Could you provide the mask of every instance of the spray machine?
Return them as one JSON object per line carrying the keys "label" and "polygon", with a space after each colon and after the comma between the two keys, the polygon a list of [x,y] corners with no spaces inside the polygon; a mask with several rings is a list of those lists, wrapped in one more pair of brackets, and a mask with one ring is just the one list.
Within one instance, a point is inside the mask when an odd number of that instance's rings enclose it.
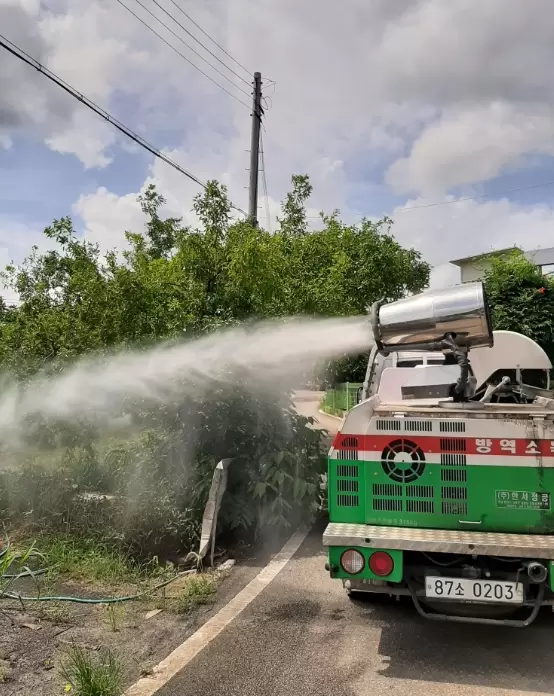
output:
{"label": "spray machine", "polygon": [[387,304],[376,303],[369,314],[375,338],[359,403],[345,415],[328,455],[328,487],[329,523],[323,538],[328,554],[327,569],[331,577],[341,580],[349,595],[384,593],[411,597],[418,612],[431,620],[506,624],[519,627],[531,624],[543,606],[554,606],[554,513],[551,506],[554,489],[554,394],[550,389],[551,362],[545,352],[531,339],[513,331],[493,331],[486,294],[482,283],[469,283],[442,290],[427,292]]}

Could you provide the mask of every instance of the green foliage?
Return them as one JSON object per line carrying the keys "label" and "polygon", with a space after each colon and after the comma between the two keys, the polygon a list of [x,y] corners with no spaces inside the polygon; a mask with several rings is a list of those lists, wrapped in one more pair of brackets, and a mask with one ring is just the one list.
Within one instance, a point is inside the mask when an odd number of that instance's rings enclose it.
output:
{"label": "green foliage", "polygon": [[94,582],[105,585],[115,585],[128,582],[135,583],[148,576],[155,575],[159,570],[158,566],[153,562],[141,566],[133,559],[115,547],[97,539],[78,539],[60,536],[39,539],[37,545],[44,557],[44,563],[49,567],[55,568],[56,572],[64,577],[79,581]]}
{"label": "green foliage", "polygon": [[508,258],[492,258],[491,266],[485,275],[484,281],[491,308],[494,329],[516,331],[529,337],[543,347],[553,361],[554,359],[554,279],[545,276],[516,249]]}
{"label": "green foliage", "polygon": [[[362,313],[376,299],[393,300],[427,286],[430,268],[415,250],[402,248],[391,234],[391,220],[344,225],[337,212],[322,216],[320,231],[309,231],[305,207],[312,189],[307,176],[296,176],[282,206],[281,226],[274,234],[234,219],[225,187],[212,180],[193,203],[201,228],[185,227],[180,219],[163,216],[164,198],[150,185],[139,199],[146,221],[144,232],[127,232],[128,249],[123,253],[111,252],[103,256],[97,246],[76,234],[68,217],[53,222],[44,232],[55,248],[41,255],[35,247],[20,267],[7,267],[3,280],[20,294],[20,307],[0,307],[0,366],[24,385],[36,376],[57,375],[85,353],[94,352],[100,360],[125,347],[145,348],[160,340],[179,341],[246,320],[291,315],[349,315]],[[133,430],[109,438],[90,422],[62,423],[36,418],[29,421],[24,444],[27,450],[9,465],[7,453],[0,474],[0,513],[35,530],[113,545],[114,552],[139,556],[186,551],[198,540],[200,518],[216,463],[224,457],[235,458],[229,472],[229,487],[219,519],[222,533],[231,530],[261,537],[310,518],[317,507],[322,461],[319,438],[291,408],[290,395],[264,392],[258,385],[237,380],[232,389],[217,388],[155,408],[127,401],[121,415],[133,420]],[[328,379],[345,381],[365,371],[365,356],[355,359],[345,357],[330,368]],[[93,492],[109,494],[106,499],[88,495]]]}
{"label": "green foliage", "polygon": [[194,607],[207,603],[215,592],[217,587],[217,582],[215,576],[207,574],[201,574],[199,575],[191,575],[186,581],[183,588],[178,595],[176,599],[176,609],[177,613],[184,614],[190,612]]}
{"label": "green foliage", "polygon": [[287,194],[282,206],[283,217],[279,221],[282,234],[286,237],[290,236],[297,237],[306,235],[308,232],[305,205],[311,194],[313,189],[309,181],[309,177],[305,175],[293,175],[292,180],[292,191]]}
{"label": "green foliage", "polygon": [[119,658],[110,649],[102,649],[94,654],[77,645],[72,645],[68,655],[60,670],[61,677],[70,685],[75,696],[121,696],[123,685],[123,669]]}

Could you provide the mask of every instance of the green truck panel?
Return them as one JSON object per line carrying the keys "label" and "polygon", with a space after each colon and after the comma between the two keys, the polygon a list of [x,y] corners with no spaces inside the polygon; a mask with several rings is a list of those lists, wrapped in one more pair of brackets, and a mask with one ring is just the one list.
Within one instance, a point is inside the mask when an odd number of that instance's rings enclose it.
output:
{"label": "green truck panel", "polygon": [[391,480],[383,468],[381,461],[328,460],[328,502],[330,519],[334,522],[375,524],[389,526],[407,526],[446,529],[478,529],[483,531],[554,534],[554,516],[552,496],[554,489],[554,468],[541,468],[525,466],[461,465],[462,459],[452,455],[441,462],[428,462],[421,476],[412,483],[398,483]]}

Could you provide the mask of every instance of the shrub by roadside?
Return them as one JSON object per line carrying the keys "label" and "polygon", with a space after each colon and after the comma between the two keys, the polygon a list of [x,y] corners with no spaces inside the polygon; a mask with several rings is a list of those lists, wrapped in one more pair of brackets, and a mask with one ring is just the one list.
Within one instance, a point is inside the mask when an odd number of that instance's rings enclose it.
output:
{"label": "shrub by roadside", "polygon": [[[198,542],[201,519],[215,466],[221,458],[232,457],[227,490],[219,517],[219,529],[228,539],[239,535],[252,539],[272,535],[312,518],[318,506],[319,478],[325,467],[319,448],[320,432],[305,428],[306,420],[296,414],[287,398],[275,404],[275,394],[243,386],[225,390],[219,389],[199,400],[182,401],[156,409],[127,408],[134,424],[122,438],[108,438],[83,423],[85,435],[60,448],[66,434],[61,426],[53,426],[48,448],[38,438],[28,451],[24,461],[12,453],[0,476],[0,514],[14,529],[23,530],[26,536],[37,535],[62,538],[58,548],[64,558],[72,553],[71,539],[101,544],[119,554],[143,561],[152,557],[169,558],[189,552]],[[40,435],[44,436],[44,424],[40,424]]]}

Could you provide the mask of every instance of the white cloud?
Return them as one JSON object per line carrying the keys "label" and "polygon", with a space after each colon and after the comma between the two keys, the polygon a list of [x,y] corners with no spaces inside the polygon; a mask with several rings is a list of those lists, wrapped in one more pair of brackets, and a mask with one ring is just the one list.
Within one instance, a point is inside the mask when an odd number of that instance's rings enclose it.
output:
{"label": "white cloud", "polygon": [[[268,150],[272,153],[273,185],[282,190],[291,171],[317,167],[320,158],[347,161],[362,153],[375,162],[400,153],[423,126],[431,128],[417,141],[412,160],[399,162],[391,179],[409,189],[422,168],[427,179],[436,183],[444,169],[456,169],[460,154],[459,139],[478,130],[479,118],[489,119],[491,104],[505,104],[507,115],[496,116],[516,131],[508,160],[526,152],[530,141],[525,134],[526,115],[539,113],[541,133],[545,114],[540,114],[554,85],[550,67],[554,58],[554,22],[548,0],[490,0],[482,5],[470,0],[440,0],[350,1],[348,13],[331,0],[305,0],[302,4],[288,0],[276,4],[270,0],[217,0],[201,5],[189,1],[182,4],[203,27],[251,69],[258,68],[278,82],[268,120]],[[240,141],[243,154],[248,142],[248,114],[175,54],[113,0],[47,0],[41,10],[38,0],[1,0],[0,7],[9,9],[14,40],[23,42],[55,72],[107,108],[118,93],[137,100],[135,127],[144,124],[148,130],[203,130],[208,126],[221,133],[224,122],[232,129],[226,136]],[[74,110],[84,109],[45,84],[41,93],[36,78],[27,91],[28,109],[17,92],[21,79],[14,79],[7,93],[19,113],[45,129],[49,144],[57,148]],[[104,166],[107,141],[94,137],[87,148],[76,134],[57,149],[77,154],[87,166]],[[249,96],[240,93],[130,0],[130,5],[145,22],[249,105]],[[485,168],[465,161],[465,178],[494,175],[506,162],[500,155]],[[203,49],[154,5],[147,6],[201,54]],[[166,0],[160,2],[204,42],[208,41]],[[482,146],[497,131],[491,125],[481,138]],[[249,85],[238,81],[237,86],[249,93]],[[481,157],[475,149],[465,159]],[[220,69],[211,56],[203,54]],[[454,165],[448,167],[450,152]],[[222,107],[214,114],[215,103]]]}
{"label": "white cloud", "polygon": [[[503,171],[529,165],[529,155],[553,154],[551,93],[554,88],[554,18],[550,0],[448,0],[350,0],[347,11],[333,0],[213,0],[208,3],[179,0],[184,10],[243,64],[277,81],[263,134],[272,217],[276,214],[293,172],[309,172],[314,188],[310,214],[339,207],[347,219],[382,207],[375,195],[383,179],[397,190],[422,196],[412,203],[434,201],[456,185],[476,186]],[[61,76],[157,145],[174,147],[169,154],[201,179],[217,178],[228,185],[232,201],[246,210],[250,116],[249,100],[203,64],[132,1],[125,0],[145,21],[247,103],[247,108],[230,99],[172,51],[113,0],[0,0],[0,24],[9,28],[10,37]],[[52,149],[77,156],[85,167],[105,167],[118,153],[123,138],[32,69],[7,56],[0,64],[0,142],[4,145],[18,133],[37,133]],[[530,236],[527,247],[547,238],[554,213],[546,207],[525,208],[506,201],[478,201],[396,214],[396,233],[404,243],[418,246],[434,264]],[[105,245],[122,238],[121,231],[143,224],[134,191],[120,198],[104,189],[80,198],[73,211],[84,219],[88,235]],[[168,210],[194,224],[190,209],[199,187],[156,160],[145,183],[154,180],[168,199]],[[168,0],[159,1],[206,42]],[[201,48],[173,24],[182,37],[201,52]],[[149,3],[155,13],[170,21]]]}
{"label": "white cloud", "polygon": [[429,125],[415,142],[408,157],[398,160],[388,169],[386,180],[399,193],[416,191],[428,196],[440,195],[455,186],[485,181],[493,178],[507,168],[523,166],[522,155],[543,154],[554,155],[554,140],[552,136],[552,108],[540,105],[524,107],[495,102],[490,104],[467,109],[463,111],[458,108],[445,114],[440,120]]}
{"label": "white cloud", "polygon": [[116,248],[121,249],[126,247],[125,231],[142,232],[144,225],[144,216],[137,201],[136,193],[123,196],[118,196],[101,187],[94,193],[81,196],[73,207],[73,213],[81,217],[85,226],[85,237],[90,241],[98,244],[102,252]]}
{"label": "white cloud", "polygon": [[63,154],[77,154],[85,168],[102,168],[108,165],[113,159],[106,154],[107,148],[115,143],[116,137],[115,128],[101,120],[91,112],[80,110],[73,113],[69,124],[62,130],[45,139],[45,143],[53,150]]}
{"label": "white cloud", "polygon": [[430,276],[430,281],[429,285],[430,289],[439,289],[452,286],[460,283],[460,269],[452,264],[442,264],[432,268]]}
{"label": "white cloud", "polygon": [[[402,211],[398,209],[392,215],[394,221],[393,232],[399,241],[406,245],[412,245],[419,249],[427,260],[434,265],[440,265],[458,258],[516,245],[528,249],[552,246],[552,231],[554,227],[554,209],[545,205],[524,206],[505,200],[494,201],[463,200],[442,206]],[[429,202],[424,199],[408,201],[409,206],[424,205]]]}

